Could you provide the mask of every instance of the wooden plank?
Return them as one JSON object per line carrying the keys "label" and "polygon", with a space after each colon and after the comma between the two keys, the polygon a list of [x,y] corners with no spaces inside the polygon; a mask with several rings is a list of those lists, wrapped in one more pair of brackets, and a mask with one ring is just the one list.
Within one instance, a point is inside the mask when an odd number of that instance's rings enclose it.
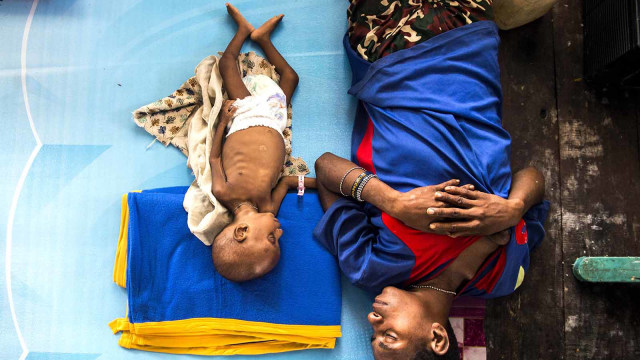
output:
{"label": "wooden plank", "polygon": [[573,274],[579,280],[585,282],[624,283],[640,283],[640,257],[579,257],[573,265]]}
{"label": "wooden plank", "polygon": [[514,294],[488,302],[485,323],[488,359],[561,359],[563,354],[562,273],[562,264],[560,220],[558,129],[556,110],[553,52],[553,33],[551,16],[547,15],[539,20],[520,28],[500,33],[502,38],[500,60],[504,99],[503,114],[503,125],[512,134],[512,169],[517,170],[529,165],[535,166],[544,173],[546,181],[546,198],[552,202],[551,212],[546,224],[547,236],[541,245],[532,254],[530,267],[523,284]]}
{"label": "wooden plank", "polygon": [[636,98],[623,94],[599,94],[582,81],[583,61],[582,0],[562,0],[554,9],[554,51],[556,67],[558,118],[560,133],[560,168],[562,207],[562,232],[564,261],[565,359],[640,359],[640,318],[637,305],[640,298],[640,289],[634,286],[602,285],[578,282],[571,274],[573,261],[582,256],[632,256],[640,253],[639,229],[640,223],[640,163]]}

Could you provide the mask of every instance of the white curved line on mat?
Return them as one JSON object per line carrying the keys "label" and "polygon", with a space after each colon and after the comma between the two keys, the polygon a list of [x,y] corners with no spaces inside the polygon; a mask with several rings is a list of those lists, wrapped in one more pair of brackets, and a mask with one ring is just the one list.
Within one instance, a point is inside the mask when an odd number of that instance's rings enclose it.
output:
{"label": "white curved line on mat", "polygon": [[13,230],[13,225],[18,201],[25,181],[29,171],[42,145],[34,125],[30,110],[26,85],[26,56],[29,32],[38,2],[38,0],[34,0],[29,14],[27,18],[23,35],[21,50],[21,73],[22,91],[27,115],[32,133],[36,141],[36,145],[32,151],[29,158],[22,171],[13,195],[8,217],[6,239],[5,268],[6,285],[9,305],[14,327],[22,349],[22,353],[19,359],[24,360],[29,352],[24,339],[20,330],[15,310],[12,292],[11,273],[11,266]]}
{"label": "white curved line on mat", "polygon": [[21,48],[21,75],[22,91],[27,115],[31,129],[32,133],[35,138],[37,145],[41,146],[41,142],[37,133],[32,117],[29,104],[27,91],[26,80],[26,64],[27,48],[28,40],[30,29],[37,5],[39,0],[34,0],[29,14],[26,22],[24,31],[23,36]]}

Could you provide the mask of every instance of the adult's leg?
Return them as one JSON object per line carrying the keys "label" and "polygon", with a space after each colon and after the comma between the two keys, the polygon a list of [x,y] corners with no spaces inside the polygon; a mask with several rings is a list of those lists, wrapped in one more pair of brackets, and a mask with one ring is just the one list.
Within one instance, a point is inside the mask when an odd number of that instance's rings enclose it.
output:
{"label": "adult's leg", "polygon": [[292,96],[297,86],[299,79],[297,74],[278,51],[271,41],[270,38],[271,33],[282,19],[284,15],[280,14],[271,18],[258,28],[251,33],[251,39],[257,43],[263,50],[269,62],[273,65],[280,76],[280,87],[283,91],[286,97],[287,104],[289,104]]}
{"label": "adult's leg", "polygon": [[253,27],[232,4],[226,3],[228,13],[238,25],[238,30],[228,45],[220,59],[219,64],[219,68],[227,94],[230,100],[241,99],[251,95],[242,80],[242,78],[237,66],[237,59],[242,46],[247,37],[254,31]]}

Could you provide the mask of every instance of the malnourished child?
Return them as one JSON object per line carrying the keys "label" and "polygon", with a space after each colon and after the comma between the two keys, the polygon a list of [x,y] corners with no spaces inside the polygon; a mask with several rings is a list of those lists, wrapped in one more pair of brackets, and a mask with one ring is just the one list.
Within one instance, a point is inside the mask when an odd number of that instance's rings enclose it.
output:
{"label": "malnourished child", "polygon": [[[234,220],[215,237],[212,247],[213,263],[219,273],[231,281],[244,281],[260,277],[274,268],[280,257],[279,240],[283,232],[275,216],[288,189],[296,187],[298,183],[297,177],[284,177],[279,179],[285,157],[285,147],[282,133],[286,126],[288,105],[298,82],[298,76],[271,42],[270,35],[284,15],[274,16],[256,30],[233,5],[226,4],[228,13],[238,25],[238,30],[219,60],[219,68],[229,100],[224,101],[213,141],[210,159],[213,179],[212,192],[217,199],[232,212]],[[280,85],[263,75],[241,77],[237,65],[237,58],[243,44],[248,36],[259,45],[280,76]],[[315,187],[315,179],[306,178],[304,186]],[[225,131],[232,118],[232,122],[225,137]]]}

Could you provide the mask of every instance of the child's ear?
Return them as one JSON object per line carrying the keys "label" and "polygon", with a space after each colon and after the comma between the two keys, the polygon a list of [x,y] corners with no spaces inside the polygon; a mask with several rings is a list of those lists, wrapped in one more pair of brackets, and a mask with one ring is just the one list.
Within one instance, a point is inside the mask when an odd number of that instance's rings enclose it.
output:
{"label": "child's ear", "polygon": [[235,240],[239,242],[243,242],[246,239],[249,227],[247,223],[242,223],[237,225],[234,229],[234,234],[233,232],[234,240]]}

